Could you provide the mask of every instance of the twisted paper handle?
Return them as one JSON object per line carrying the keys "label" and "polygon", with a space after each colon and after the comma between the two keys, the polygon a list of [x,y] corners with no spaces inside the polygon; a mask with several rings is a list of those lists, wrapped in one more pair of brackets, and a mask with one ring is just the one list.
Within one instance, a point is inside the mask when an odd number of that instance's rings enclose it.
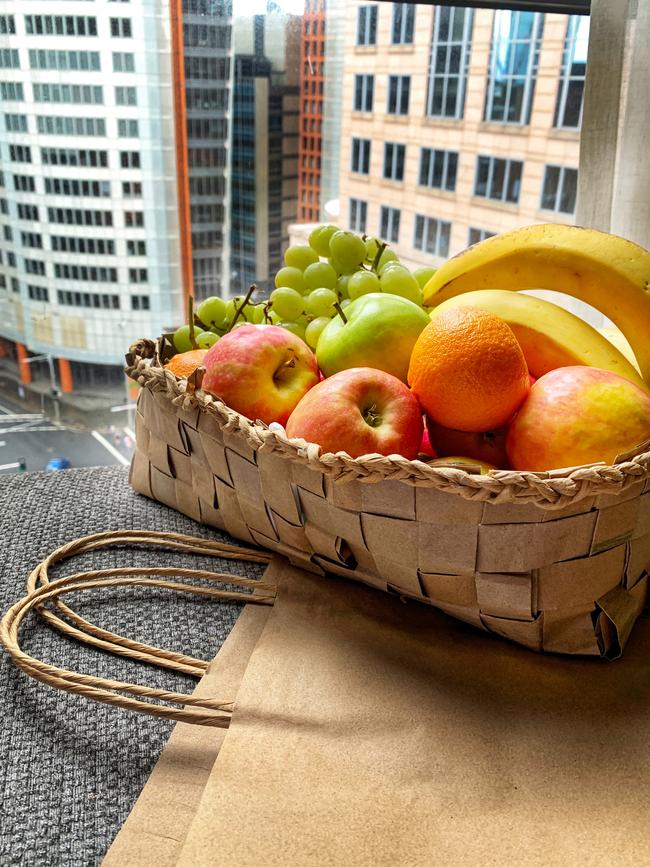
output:
{"label": "twisted paper handle", "polygon": [[[19,645],[19,627],[30,610],[36,609],[50,625],[63,633],[100,649],[199,678],[206,672],[208,662],[131,640],[100,628],[78,615],[58,598],[62,595],[83,590],[124,586],[151,586],[220,599],[258,604],[273,604],[275,587],[269,584],[224,573],[173,567],[127,567],[81,572],[53,581],[48,580],[48,567],[76,554],[114,545],[145,545],[203,555],[268,564],[272,556],[268,553],[180,534],[142,531],[117,531],[92,535],[75,540],[54,551],[37,566],[28,578],[26,595],[9,609],[0,623],[0,640],[19,667],[29,675],[50,686],[116,706],[158,717],[208,726],[228,727],[232,703],[192,697],[188,695],[69,671],[43,662],[25,653]],[[203,587],[161,579],[167,577],[207,579],[253,589],[254,593]],[[50,601],[72,624],[62,619],[44,605]],[[153,703],[146,699],[184,705],[183,710]]]}

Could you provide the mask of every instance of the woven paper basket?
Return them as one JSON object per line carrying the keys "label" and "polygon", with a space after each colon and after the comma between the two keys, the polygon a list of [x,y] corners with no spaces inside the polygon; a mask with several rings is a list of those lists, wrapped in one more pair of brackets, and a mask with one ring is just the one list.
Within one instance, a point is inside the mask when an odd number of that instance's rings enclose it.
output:
{"label": "woven paper basket", "polygon": [[127,357],[127,373],[142,386],[136,412],[136,446],[129,478],[134,489],[203,523],[224,530],[236,538],[282,553],[294,564],[320,574],[333,573],[434,606],[473,625],[537,650],[617,658],[646,602],[650,561],[650,442],[619,458],[613,467],[601,464],[544,473],[497,471],[487,476],[395,457],[369,456],[355,460],[343,453],[321,455],[318,446],[280,436],[261,423],[254,423],[161,367],[154,342],[145,339],[133,345]]}

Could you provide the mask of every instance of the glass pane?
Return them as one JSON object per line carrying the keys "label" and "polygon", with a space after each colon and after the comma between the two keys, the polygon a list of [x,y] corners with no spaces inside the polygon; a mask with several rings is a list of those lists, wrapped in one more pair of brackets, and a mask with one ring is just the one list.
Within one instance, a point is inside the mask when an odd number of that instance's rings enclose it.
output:
{"label": "glass pane", "polygon": [[479,157],[477,164],[477,171],[475,189],[475,194],[479,196],[487,196],[487,187],[489,175],[490,161],[488,157]]}
{"label": "glass pane", "polygon": [[489,192],[488,194],[490,198],[499,200],[504,197],[504,186],[505,174],[507,162],[505,160],[497,159],[493,161],[492,179]]}
{"label": "glass pane", "polygon": [[439,232],[438,255],[446,257],[449,253],[450,234],[451,228],[451,224],[447,222],[441,222],[439,225]]}
{"label": "glass pane", "polygon": [[432,185],[437,188],[441,188],[443,184],[443,179],[444,159],[445,155],[443,151],[435,151],[434,155],[433,176]]}
{"label": "glass pane", "polygon": [[456,183],[458,159],[458,154],[454,152],[449,152],[448,155],[447,169],[446,188],[450,191],[454,191],[456,187]]}
{"label": "glass pane", "polygon": [[584,80],[568,81],[566,92],[566,99],[563,117],[560,124],[565,127],[571,127],[575,128],[579,126],[580,122],[582,105],[584,86]]}
{"label": "glass pane", "polygon": [[431,153],[430,149],[422,148],[421,151],[421,156],[419,180],[419,185],[428,185],[429,183],[428,179]]}
{"label": "glass pane", "polygon": [[551,210],[555,210],[557,192],[558,188],[560,169],[556,166],[546,166],[541,204],[542,209]]}
{"label": "glass pane", "polygon": [[574,169],[565,169],[563,175],[562,191],[558,210],[564,213],[571,214],[575,211],[576,198],[577,192],[577,178],[578,172]]}
{"label": "glass pane", "polygon": [[509,165],[507,196],[506,195],[507,201],[514,203],[518,203],[520,194],[522,167],[522,163],[517,161],[511,161]]}

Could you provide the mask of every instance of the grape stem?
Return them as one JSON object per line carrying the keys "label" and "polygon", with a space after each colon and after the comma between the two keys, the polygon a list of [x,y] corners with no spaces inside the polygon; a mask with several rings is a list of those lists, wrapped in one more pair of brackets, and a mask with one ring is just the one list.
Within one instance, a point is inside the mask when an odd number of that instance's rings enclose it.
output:
{"label": "grape stem", "polygon": [[384,251],[387,247],[387,244],[384,242],[378,242],[376,254],[372,265],[371,270],[376,273],[378,268],[379,262]]}
{"label": "grape stem", "polygon": [[272,322],[268,311],[272,308],[272,302],[268,301],[263,305],[263,313],[265,322],[268,323]]}
{"label": "grape stem", "polygon": [[334,302],[333,305],[332,305],[337,312],[340,317],[342,318],[343,322],[347,324],[348,320],[344,313],[342,308],[339,302]]}
{"label": "grape stem", "polygon": [[238,320],[245,306],[249,303],[252,296],[258,287],[252,283],[249,289],[240,306],[235,309],[235,314],[228,330],[230,332]]}
{"label": "grape stem", "polygon": [[193,350],[198,349],[198,344],[196,340],[194,322],[194,300],[192,295],[189,295],[188,299],[189,325],[189,339]]}

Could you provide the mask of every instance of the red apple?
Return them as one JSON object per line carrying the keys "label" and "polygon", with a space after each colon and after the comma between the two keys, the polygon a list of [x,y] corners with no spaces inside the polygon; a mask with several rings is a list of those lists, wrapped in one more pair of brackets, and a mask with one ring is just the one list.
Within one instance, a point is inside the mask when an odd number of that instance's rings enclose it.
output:
{"label": "red apple", "polygon": [[300,337],[279,326],[246,324],[224,335],[208,352],[203,362],[206,370],[202,385],[203,389],[218,397],[232,409],[254,420],[260,419],[268,424],[274,421],[284,425],[291,412],[308,390],[318,382],[318,369],[315,356]]}
{"label": "red apple", "polygon": [[603,461],[610,465],[618,454],[632,449],[650,436],[650,395],[635,384],[613,372],[586,366],[570,366],[551,370],[538,379],[508,429],[506,447],[513,469],[540,471],[575,466]]}
{"label": "red apple", "polygon": [[426,425],[423,432],[422,440],[419,449],[419,454],[425,455],[428,458],[437,458],[438,456],[435,450],[432,446],[429,434]]}
{"label": "red apple", "polygon": [[481,433],[461,431],[442,426],[427,417],[426,423],[430,441],[440,457],[459,455],[502,469],[509,468],[510,465],[505,446],[507,428],[500,428],[496,430]]}
{"label": "red apple", "polygon": [[323,452],[345,451],[352,457],[375,453],[383,455],[399,454],[413,460],[417,455],[423,435],[423,422],[421,409],[416,398],[405,384],[392,375],[374,368],[351,368],[335,374],[319,383],[304,396],[291,415],[287,424],[287,437],[298,437],[320,445]]}

